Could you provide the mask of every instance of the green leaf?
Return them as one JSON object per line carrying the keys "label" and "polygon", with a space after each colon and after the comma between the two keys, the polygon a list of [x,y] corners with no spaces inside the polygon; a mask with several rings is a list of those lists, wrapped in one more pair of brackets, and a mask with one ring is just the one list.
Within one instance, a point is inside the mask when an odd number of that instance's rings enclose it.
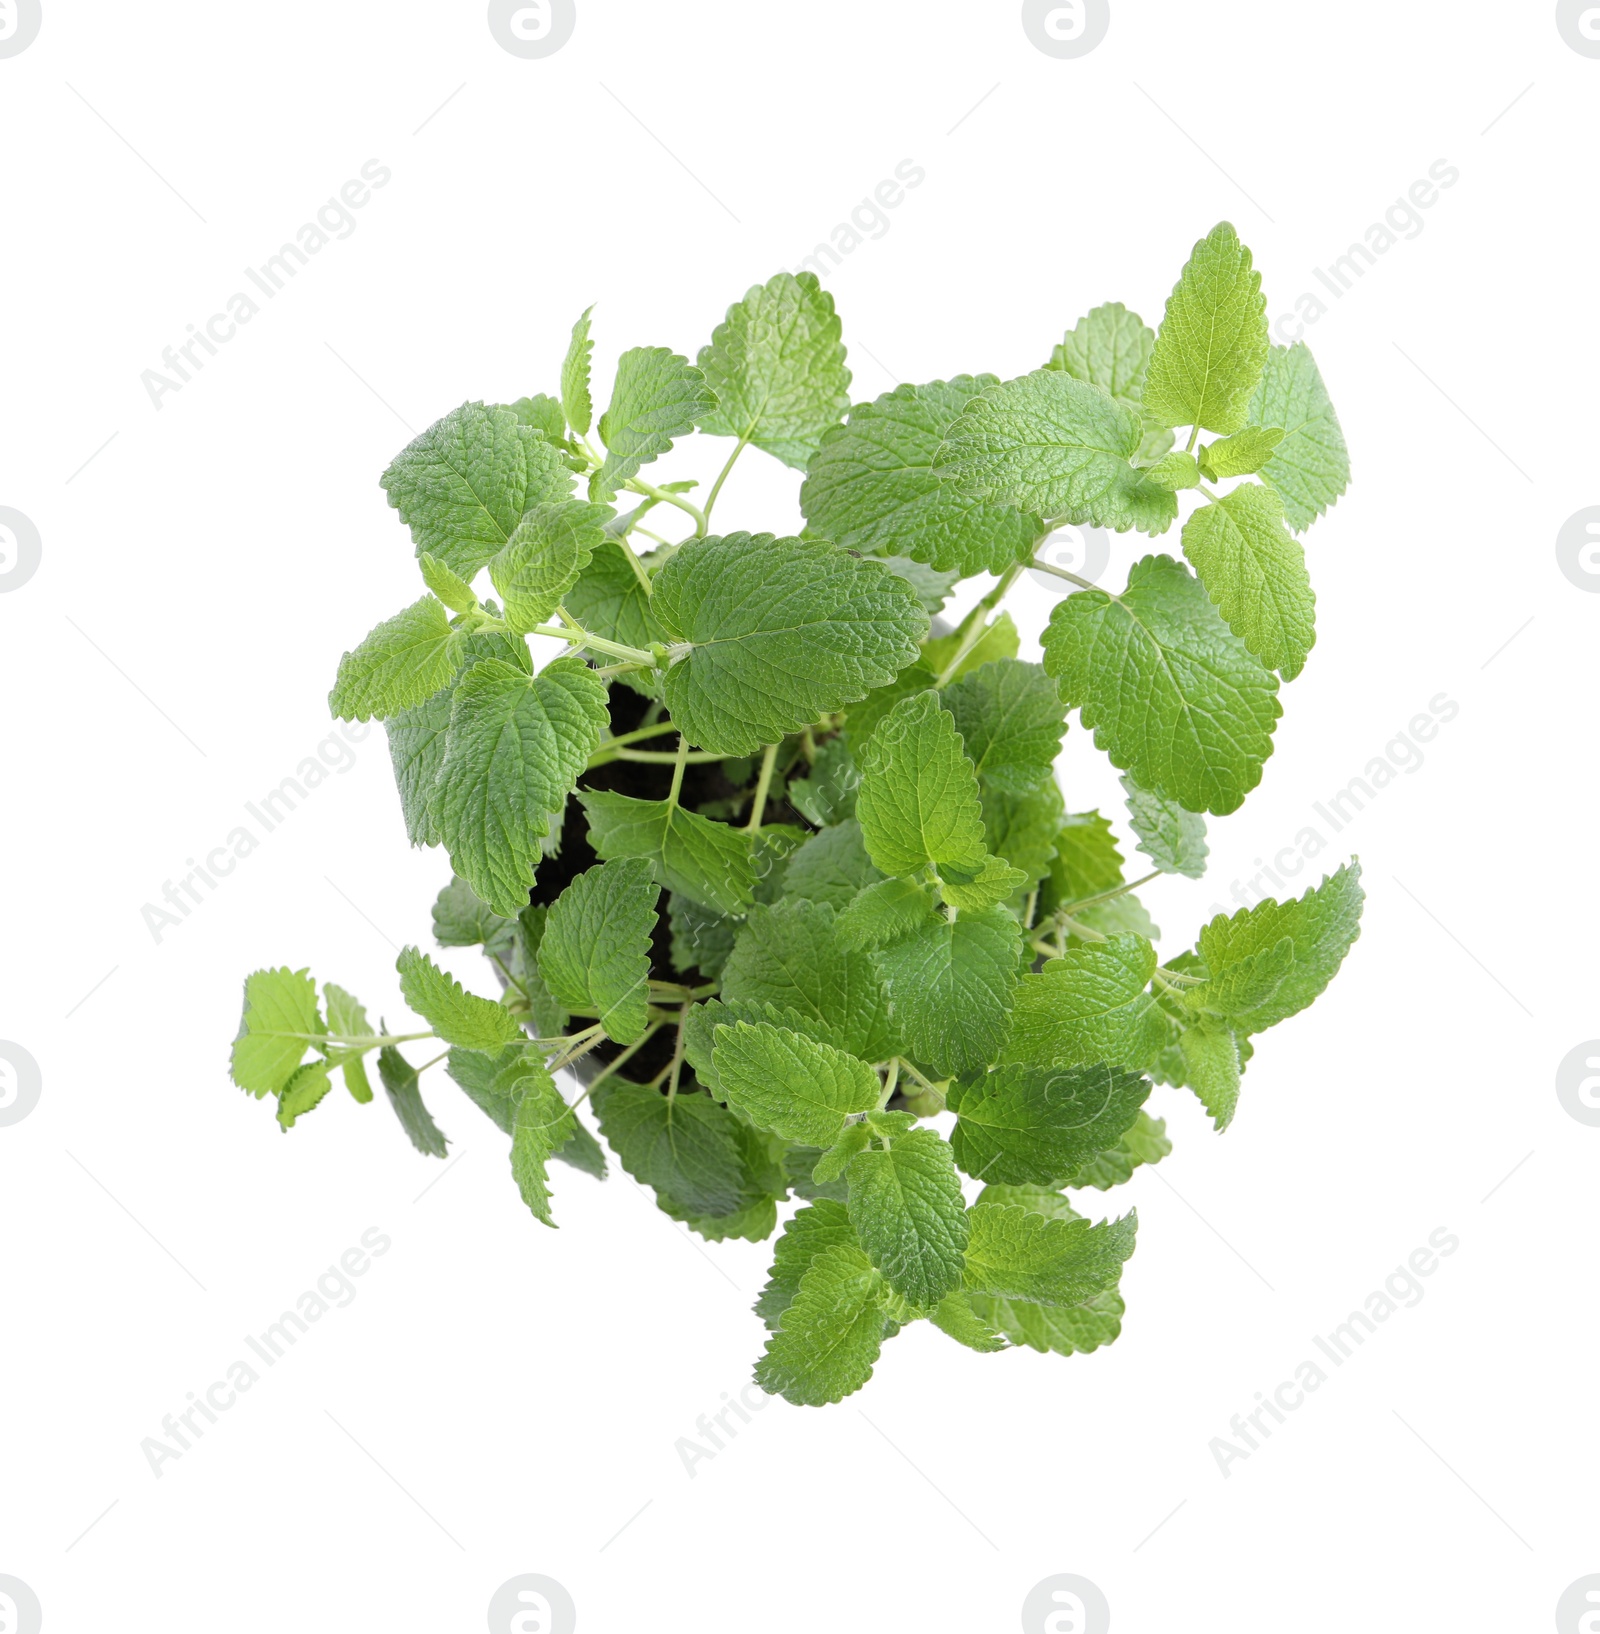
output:
{"label": "green leaf", "polygon": [[1199,580],[1171,558],[1157,554],[1135,563],[1120,597],[1098,590],[1078,592],[1056,605],[1044,635],[1045,667],[1058,681],[1068,705],[1079,709],[1082,722],[1119,770],[1130,772],[1140,784],[1193,810],[1225,815],[1235,810],[1260,779],[1278,717],[1277,680],[1224,624]]}
{"label": "green leaf", "polygon": [[1315,640],[1314,599],[1301,545],[1285,528],[1282,502],[1275,489],[1248,482],[1194,512],[1182,528],[1183,549],[1231,629],[1264,664],[1291,680],[1299,674]]}
{"label": "green leaf", "polygon": [[457,650],[458,668],[452,681],[423,703],[392,716],[384,723],[408,835],[412,845],[436,845],[442,842],[435,814],[438,798],[437,778],[444,759],[456,685],[467,670],[484,659],[498,659],[531,674],[533,662],[525,640],[519,636],[482,631],[462,637]]}
{"label": "green leaf", "polygon": [[982,807],[987,841],[992,852],[1021,872],[1031,886],[1049,872],[1055,853],[1056,836],[1063,816],[1063,799],[1054,778],[1023,794],[1010,794],[993,790],[985,792]]}
{"label": "green leaf", "polygon": [[438,772],[444,758],[453,703],[453,687],[446,687],[422,704],[388,718],[384,724],[408,839],[413,846],[438,845],[442,839],[432,812]]}
{"label": "green leaf", "polygon": [[786,797],[791,806],[820,827],[828,827],[854,817],[860,773],[853,759],[848,741],[842,736],[835,736],[821,745],[806,778],[792,778],[787,786]]}
{"label": "green leaf", "polygon": [[415,1012],[425,1018],[439,1038],[450,1045],[491,1052],[499,1050],[521,1035],[516,1019],[500,1003],[466,992],[459,984],[416,947],[405,947],[396,962],[403,997]]}
{"label": "green leaf", "polygon": [[1002,1066],[970,1086],[953,1086],[948,1105],[959,1115],[950,1140],[960,1167],[974,1178],[1005,1184],[1057,1184],[1099,1154],[1115,1146],[1132,1125],[1152,1086],[1143,1076],[1097,1063],[1063,1071],[1027,1066]]}
{"label": "green leaf", "polygon": [[966,914],[953,921],[938,915],[913,935],[877,952],[874,956],[895,1017],[913,1057],[943,1076],[979,1071],[993,1061],[1006,1036],[1007,1020],[1017,988],[1021,927],[1001,908]]}
{"label": "green leaf", "polygon": [[843,1202],[822,1200],[803,1207],[789,1220],[776,1243],[770,1275],[753,1309],[770,1330],[776,1329],[783,1314],[793,1301],[805,1272],[817,1256],[832,1247],[859,1248]]}
{"label": "green leaf", "polygon": [[884,879],[868,857],[859,822],[851,817],[812,836],[791,856],[785,874],[785,894],[789,897],[829,903],[841,912],[849,907],[863,890]]}
{"label": "green leaf", "polygon": [[659,891],[649,860],[630,858],[606,862],[577,876],[550,908],[538,954],[539,971],[550,993],[570,1012],[596,1017],[613,1041],[628,1045],[641,1037],[647,1027],[651,939],[657,922],[656,903]]}
{"label": "green leaf", "polygon": [[379,1075],[389,1101],[402,1127],[415,1149],[424,1155],[445,1158],[449,1143],[421,1099],[418,1070],[407,1061],[396,1048],[387,1045],[378,1052]]}
{"label": "green leaf", "polygon": [[1075,1306],[1115,1287],[1135,1245],[1137,1213],[1094,1225],[1086,1220],[1050,1219],[1019,1206],[979,1203],[970,1210],[965,1280],[969,1292],[1038,1304]]}
{"label": "green leaf", "polygon": [[1156,337],[1140,317],[1119,302],[1102,304],[1084,316],[1055,349],[1049,367],[1066,372],[1132,405],[1142,402],[1146,375]]}
{"label": "green leaf", "polygon": [[811,463],[799,498],[810,530],[844,548],[870,555],[897,555],[966,577],[985,571],[999,574],[1016,561],[1027,559],[1044,529],[1041,519],[1006,505],[991,505],[960,493],[939,479],[932,467],[949,430],[973,396],[999,383],[994,375],[981,375],[900,387],[868,404],[853,406],[846,424],[829,431]]}
{"label": "green leaf", "polygon": [[591,1132],[574,1115],[572,1122],[572,1133],[566,1141],[556,1147],[552,1153],[552,1158],[602,1181],[607,1176],[607,1164],[604,1150]]}
{"label": "green leaf", "polygon": [[981,1353],[995,1353],[1008,1348],[1007,1340],[998,1336],[990,1322],[978,1316],[974,1308],[972,1296],[959,1290],[946,1296],[932,1312],[930,1318],[934,1325],[947,1335],[968,1348]]}
{"label": "green leaf", "polygon": [[672,641],[688,648],[667,670],[667,707],[691,742],[723,755],[746,755],[864,697],[915,660],[929,621],[909,586],[879,563],[854,557],[824,542],[743,533],[691,542],[676,554],[654,580],[653,609]]}
{"label": "green leaf", "polygon": [[544,1060],[531,1044],[524,1041],[509,1044],[496,1055],[453,1046],[445,1063],[447,1073],[472,1101],[508,1136],[514,1132],[516,1110],[521,1098],[521,1085],[525,1080],[543,1070]]}
{"label": "green leaf", "polygon": [[460,639],[450,624],[445,606],[430,594],[378,626],[353,650],[343,655],[328,703],[335,718],[354,721],[388,717],[422,703],[451,681],[455,673]]}
{"label": "green leaf", "polygon": [[1294,941],[1286,934],[1275,944],[1261,946],[1254,952],[1232,962],[1200,986],[1185,989],[1180,998],[1186,1008],[1227,1018],[1241,1016],[1258,1010],[1272,999],[1289,975],[1294,964]]}
{"label": "green leaf", "polygon": [[770,1196],[759,1199],[731,1216],[694,1216],[658,1203],[669,1216],[680,1221],[708,1241],[714,1243],[732,1240],[761,1241],[771,1236],[777,1225],[776,1199]]}
{"label": "green leaf", "polygon": [[757,882],[755,891],[756,901],[764,903],[774,902],[787,892],[787,868],[790,858],[810,837],[807,830],[793,824],[779,822],[763,824],[752,836],[751,856]]}
{"label": "green leaf", "polygon": [[1249,475],[1261,470],[1286,435],[1283,427],[1246,426],[1232,436],[1205,446],[1199,452],[1198,464],[1204,475],[1213,480]]}
{"label": "green leaf", "polygon": [[1023,870],[1014,868],[999,857],[989,856],[976,871],[948,867],[940,881],[941,894],[946,903],[964,912],[977,911],[1006,902],[1030,883],[1029,875]]}
{"label": "green leaf", "polygon": [[861,781],[857,796],[857,813],[868,852],[875,866],[888,876],[912,874],[929,865],[978,870],[987,854],[976,776],[952,717],[935,692],[922,692],[900,701],[880,723],[860,757]]}
{"label": "green leaf", "polygon": [[1049,778],[1066,726],[1066,709],[1057,686],[1041,665],[1008,658],[985,664],[951,684],[942,694],[943,704],[952,714],[966,753],[982,782],[989,788],[1020,794]]}
{"label": "green leaf", "polygon": [[1144,408],[1157,424],[1168,427],[1192,425],[1227,435],[1245,425],[1250,400],[1260,380],[1270,345],[1260,275],[1232,225],[1224,221],[1196,245],[1168,302],[1149,367],[1144,394]]}
{"label": "green leaf", "polygon": [[[496,1055],[458,1048],[451,1049],[445,1066],[450,1076],[507,1136],[515,1134],[516,1114],[528,1083],[546,1077],[543,1056],[528,1043],[514,1043]],[[597,1140],[573,1115],[570,1121],[570,1133],[557,1143],[549,1155],[600,1180],[606,1177],[606,1160]]]}
{"label": "green leaf", "polygon": [[1091,1187],[1103,1191],[1127,1182],[1138,1167],[1158,1162],[1171,1153],[1171,1143],[1165,1136],[1165,1122],[1141,1111],[1133,1124],[1116,1146],[1100,1154],[1063,1179],[1061,1183],[1073,1187]]}
{"label": "green leaf", "polygon": [[825,1148],[840,1138],[846,1116],[876,1108],[882,1091],[876,1073],[868,1063],[797,1032],[763,1022],[754,1025],[741,1021],[714,1028],[713,1062],[719,1089],[727,1102],[757,1126],[790,1140]]}
{"label": "green leaf", "polygon": [[881,1350],[885,1319],[884,1282],[858,1246],[839,1243],[814,1256],[755,1369],[755,1381],[770,1394],[780,1394],[794,1405],[819,1406],[833,1403],[861,1388],[868,1381]]}
{"label": "green leaf", "polygon": [[718,403],[700,422],[702,431],[751,443],[792,467],[804,470],[828,429],[839,421],[848,407],[850,377],[833,300],[812,273],[783,273],[752,289],[731,308],[696,361]]}
{"label": "green leaf", "polygon": [[332,1088],[327,1063],[313,1062],[297,1068],[278,1098],[277,1122],[286,1131],[293,1126],[298,1117],[314,1109]]}
{"label": "green leaf", "polygon": [[933,896],[921,885],[909,879],[886,879],[867,887],[851,900],[837,920],[838,934],[841,944],[853,949],[884,947],[910,934],[929,921],[935,907]]}
{"label": "green leaf", "polygon": [[536,1036],[553,1038],[566,1030],[569,1014],[549,993],[538,970],[538,952],[548,914],[547,907],[531,905],[523,909],[515,924],[508,975],[528,998],[530,1008],[522,1023]]}
{"label": "green leaf", "polygon": [[435,939],[441,946],[452,947],[479,946],[501,953],[508,951],[514,935],[514,922],[497,914],[479,899],[464,880],[455,877],[436,897],[432,912],[432,922]]}
{"label": "green leaf", "polygon": [[380,483],[412,534],[419,554],[428,552],[464,580],[470,581],[508,541],[523,513],[540,503],[568,498],[574,481],[559,452],[535,429],[520,422],[513,410],[469,401],[436,422],[404,449],[384,474]]}
{"label": "green leaf", "polygon": [[480,604],[469,584],[430,554],[423,552],[418,561],[426,586],[445,606],[458,613],[474,609]]}
{"label": "green leaf", "polygon": [[1234,1033],[1225,1026],[1203,1023],[1184,1030],[1178,1041],[1184,1064],[1186,1079],[1219,1130],[1225,1129],[1232,1120],[1237,1106],[1241,1082],[1239,1053]]}
{"label": "green leaf", "polygon": [[931,1308],[960,1286],[967,1231],[965,1203],[949,1145],[933,1129],[915,1129],[891,1141],[887,1149],[868,1149],[853,1157],[847,1170],[849,1219],[868,1258],[896,1294],[915,1307]]}
{"label": "green leaf", "polygon": [[1108,819],[1097,810],[1065,816],[1055,838],[1056,861],[1052,874],[1060,905],[1067,906],[1077,900],[1103,893],[1124,883],[1123,861]]}
{"label": "green leaf", "polygon": [[[872,1121],[864,1120],[845,1125],[837,1141],[817,1158],[812,1170],[812,1180],[819,1185],[828,1185],[841,1180],[854,1157],[869,1147],[876,1134]],[[791,1150],[816,1150],[808,1147]],[[848,1185],[842,1195],[848,1196]]]}
{"label": "green leaf", "polygon": [[1136,1070],[1148,1065],[1165,1042],[1168,1030],[1164,1016],[1147,989],[1156,968],[1156,952],[1142,936],[1120,935],[1103,942],[1072,948],[1061,958],[1048,961],[1040,972],[1021,977],[1013,1004],[1011,1032],[1000,1061],[1055,1069],[1102,1062]]}
{"label": "green leaf", "polygon": [[971,400],[950,429],[938,460],[937,474],[967,496],[1031,512],[1123,531],[1133,528],[1156,535],[1171,525],[1177,510],[1174,494],[1149,482],[1131,463],[1144,438],[1140,414],[1097,387],[1059,370],[1046,368],[990,388]]}
{"label": "green leaf", "polygon": [[241,1027],[232,1047],[230,1072],[235,1084],[259,1098],[282,1091],[303,1060],[308,1044],[326,1033],[318,1007],[316,985],[307,970],[294,971],[286,967],[256,971],[247,978]]}
{"label": "green leaf", "polygon": [[1042,1305],[975,1294],[967,1295],[975,1316],[1016,1344],[1039,1352],[1066,1355],[1092,1352],[1119,1337],[1125,1304],[1116,1290],[1109,1290],[1075,1306]]}
{"label": "green leaf", "polygon": [[520,1194],[534,1216],[547,1226],[556,1226],[551,1214],[547,1164],[553,1153],[573,1136],[574,1116],[546,1069],[528,1060],[525,1074],[519,1081],[520,1096],[515,1109],[512,1135],[511,1166]]}
{"label": "green leaf", "polygon": [[525,396],[506,406],[517,416],[519,422],[536,430],[550,443],[559,444],[565,442],[567,427],[562,406],[557,400],[543,393],[537,393],[530,396]]}
{"label": "green leaf", "polygon": [[1184,451],[1173,451],[1145,470],[1146,480],[1158,486],[1175,491],[1199,488],[1203,473],[1194,456]]}
{"label": "green leaf", "polygon": [[560,378],[561,403],[567,423],[578,436],[586,436],[591,428],[593,411],[590,386],[593,343],[590,337],[590,317],[594,309],[591,304],[573,326],[569,347],[562,366]]}
{"label": "green leaf", "polygon": [[563,808],[608,722],[607,689],[578,657],[565,657],[531,677],[497,659],[479,663],[457,684],[445,756],[438,777],[437,822],[456,871],[486,903],[509,918],[524,907],[542,852],[540,841]]}
{"label": "green leaf", "polygon": [[687,895],[670,894],[667,903],[670,932],[670,950],[673,969],[686,977],[697,971],[708,980],[717,979],[732,948],[738,927],[738,918],[706,907]]}
{"label": "green leaf", "polygon": [[1349,457],[1343,433],[1311,351],[1302,342],[1289,347],[1271,347],[1260,384],[1250,404],[1249,421],[1254,425],[1284,427],[1286,434],[1260,472],[1282,495],[1289,526],[1301,533],[1344,493],[1350,478]]}
{"label": "green leaf", "polygon": [[746,1000],[791,1009],[799,1015],[832,1030],[836,1042],[842,1049],[868,1062],[884,1061],[899,1050],[898,1026],[891,1021],[888,1002],[870,955],[847,948],[839,938],[833,907],[825,903],[790,899],[752,909],[723,972],[723,996],[727,1001]]}
{"label": "green leaf", "polygon": [[1137,837],[1137,848],[1148,856],[1160,871],[1199,879],[1204,873],[1208,851],[1204,818],[1163,797],[1141,787],[1128,775],[1120,779],[1127,799],[1130,826]]}
{"label": "green leaf", "polygon": [[489,564],[490,579],[505,602],[505,619],[512,629],[522,634],[548,621],[591,561],[594,552],[608,541],[604,525],[611,513],[607,506],[568,500],[534,507],[521,519],[505,546]]}
{"label": "green leaf", "polygon": [[992,1182],[986,1184],[976,1200],[978,1204],[1015,1205],[1051,1219],[1074,1220],[1083,1218],[1054,1184]]}
{"label": "green leaf", "polygon": [[664,801],[643,800],[611,792],[583,790],[579,794],[590,824],[589,840],[598,855],[607,860],[636,857],[650,861],[659,885],[727,915],[738,915],[753,902],[755,879],[749,834]]}
{"label": "green leaf", "polygon": [[815,1041],[836,1046],[839,1039],[836,1030],[813,1016],[806,1016],[790,1008],[755,1000],[713,998],[688,1007],[684,1028],[684,1054],[700,1083],[719,1101],[726,1098],[715,1068],[714,1053],[716,1031],[720,1026],[744,1022],[752,1024],[764,1023],[800,1034]]}
{"label": "green leaf", "polygon": [[1363,900],[1359,864],[1352,862],[1300,897],[1283,904],[1270,899],[1230,917],[1216,916],[1200,933],[1199,952],[1213,980],[1219,980],[1231,967],[1288,937],[1294,945],[1293,967],[1267,1000],[1232,1019],[1241,1032],[1258,1032],[1306,1008],[1326,989],[1359,933]]}
{"label": "green leaf", "polygon": [[624,1169],[637,1180],[656,1191],[663,1203],[694,1216],[724,1217],[740,1212],[757,1200],[746,1166],[739,1122],[727,1108],[700,1093],[681,1093],[671,1099],[653,1087],[612,1079],[595,1094],[596,1110],[602,1133]]}
{"label": "green leaf", "polygon": [[599,422],[599,433],[607,451],[605,461],[590,479],[590,498],[608,500],[645,465],[670,450],[676,438],[689,434],[717,405],[701,371],[667,348],[635,348],[621,354],[610,406]]}
{"label": "green leaf", "polygon": [[[326,983],[323,990],[329,1033],[337,1037],[364,1037],[370,1035],[371,1028],[364,1006],[350,993],[332,983]],[[341,1067],[346,1086],[353,1099],[363,1105],[374,1099],[364,1060],[365,1051],[335,1049],[330,1053],[328,1065]]]}

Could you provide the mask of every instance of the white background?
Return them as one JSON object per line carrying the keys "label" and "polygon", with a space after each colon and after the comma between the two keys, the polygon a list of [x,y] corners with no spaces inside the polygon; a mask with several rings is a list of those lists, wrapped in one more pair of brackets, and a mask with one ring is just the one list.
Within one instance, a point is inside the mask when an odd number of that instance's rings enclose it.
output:
{"label": "white background", "polygon": [[[1035,49],[1013,4],[581,0],[572,41],[548,60],[519,60],[494,43],[480,5],[46,4],[38,41],[0,66],[5,315],[0,337],[0,498],[41,530],[41,569],[0,603],[7,780],[0,1032],[39,1059],[43,1100],[0,1136],[0,1567],[39,1594],[48,1630],[475,1630],[507,1577],[539,1571],[568,1587],[584,1630],[1015,1629],[1026,1591],[1057,1571],[1094,1580],[1119,1632],[1548,1627],[1566,1585],[1600,1567],[1593,1376],[1599,1133],[1564,1112],[1553,1087],[1559,1060],[1594,1033],[1593,645],[1600,604],[1557,570],[1556,531],[1597,492],[1594,298],[1597,62],[1564,44],[1549,5],[1117,0],[1105,43],[1078,61]],[[704,1246],[628,1182],[556,1171],[559,1233],[529,1222],[496,1130],[437,1072],[428,1097],[453,1142],[451,1168],[413,1153],[385,1106],[333,1098],[288,1137],[225,1076],[244,972],[287,961],[348,986],[398,1025],[395,946],[423,941],[446,860],[408,849],[379,732],[159,944],[140,914],[328,736],[325,696],[339,652],[418,592],[410,546],[376,479],[411,434],[462,400],[552,390],[571,320],[595,301],[600,383],[626,345],[698,349],[730,300],[805,255],[906,159],[927,177],[832,276],[860,397],[962,370],[1027,371],[1090,305],[1120,298],[1154,322],[1193,240],[1225,216],[1255,250],[1275,318],[1318,290],[1330,309],[1308,330],[1354,453],[1352,492],[1308,537],[1320,632],[1258,792],[1212,832],[1213,873],[1146,891],[1169,954],[1441,692],[1460,712],[1318,859],[1360,852],[1370,891],[1363,937],[1325,999],[1260,1042],[1235,1127],[1219,1139],[1189,1096],[1158,1089],[1175,1155],[1099,1204],[1141,1210],[1121,1341],[1090,1358],[968,1354],[923,1324],[893,1342],[864,1393],[821,1413],[772,1403],[690,1478],[676,1444],[749,1379],[768,1245]],[[140,1447],[372,1226],[394,1246],[298,1346],[158,1480]],[[139,378],[374,157],[393,181],[159,412]],[[1221,1474],[1210,1445],[1440,1226],[1461,1248],[1257,1453]],[[1460,178],[1340,301],[1314,279],[1440,159]],[[748,453],[723,498],[721,523],[785,531],[798,521],[791,475]],[[1071,805],[1118,807],[1110,773],[1075,725],[1061,767]],[[726,445],[693,442],[650,473],[712,475]],[[1051,599],[1026,581],[1011,600],[1031,642]],[[446,961],[485,992],[487,972],[465,953]]]}

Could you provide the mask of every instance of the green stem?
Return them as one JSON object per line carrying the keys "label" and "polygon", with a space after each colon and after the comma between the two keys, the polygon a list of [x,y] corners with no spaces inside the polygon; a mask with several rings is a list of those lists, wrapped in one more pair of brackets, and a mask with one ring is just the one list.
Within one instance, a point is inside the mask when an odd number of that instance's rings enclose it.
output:
{"label": "green stem", "polygon": [[292,1034],[281,1035],[323,1045],[330,1045],[340,1049],[355,1049],[364,1053],[370,1049],[394,1046],[407,1042],[436,1038],[436,1034],[430,1031],[398,1035],[369,1035]]}
{"label": "green stem", "polygon": [[709,493],[704,507],[703,522],[708,525],[717,499],[728,476],[747,443],[747,439],[741,438],[728,458],[716,479]]}
{"label": "green stem", "polygon": [[419,1077],[424,1072],[447,1058],[450,1053],[448,1049],[435,1057],[424,1063],[414,1069],[414,1076]]}
{"label": "green stem", "polygon": [[1125,883],[1100,894],[1064,905],[1057,912],[1063,917],[1077,913],[1084,909],[1098,906],[1115,900],[1141,887],[1160,876],[1162,870],[1156,869],[1136,881]]}
{"label": "green stem", "polygon": [[491,954],[491,959],[508,985],[513,988],[531,1005],[532,997],[523,983],[511,973],[510,969],[497,954]]}
{"label": "green stem", "polygon": [[1192,454],[1197,443],[1200,432],[1200,427],[1196,425],[1191,428],[1191,434],[1185,452]]}
{"label": "green stem", "polygon": [[895,1057],[890,1059],[883,1089],[878,1106],[878,1110],[884,1110],[892,1098],[897,1086],[901,1065],[900,1058]]}
{"label": "green stem", "polygon": [[1082,589],[1091,590],[1099,588],[1091,582],[1069,571],[1040,560],[1036,560],[1030,565],[1034,568],[1062,579]]}
{"label": "green stem", "polygon": [[628,732],[604,740],[596,753],[604,753],[611,749],[628,745],[678,730],[670,720],[641,726]]}
{"label": "green stem", "polygon": [[585,1054],[606,1040],[603,1029],[597,1024],[591,1031],[591,1035],[580,1035],[584,1041],[558,1058],[554,1058],[547,1063],[547,1070],[552,1074],[572,1065]]}
{"label": "green stem", "polygon": [[679,1085],[684,1054],[685,1040],[685,1024],[688,1006],[685,1005],[680,1016],[671,1064],[667,1098],[670,1109],[675,1100]]}
{"label": "green stem", "polygon": [[651,577],[639,559],[625,535],[619,534],[614,536],[614,541],[621,549],[648,599],[653,593]]}
{"label": "green stem", "polygon": [[1005,572],[990,592],[978,602],[961,627],[963,635],[952,658],[935,682],[935,689],[942,689],[954,676],[969,654],[982,638],[987,628],[986,615],[995,609],[1019,577],[1027,564],[1014,563]]}
{"label": "green stem", "polygon": [[746,825],[746,831],[753,834],[759,829],[764,812],[772,779],[778,745],[774,744],[766,747],[749,818]]}
{"label": "green stem", "polygon": [[[679,758],[677,752],[659,752],[622,749],[616,751],[609,759],[658,764],[676,764]],[[694,752],[685,757],[686,764],[706,764],[720,762],[725,756],[710,752]],[[606,760],[598,763],[605,764]]]}
{"label": "green stem", "polygon": [[1205,979],[1187,973],[1175,971],[1163,966],[1158,966],[1156,974],[1171,986],[1177,989],[1205,985]]}
{"label": "green stem", "polygon": [[669,808],[678,806],[685,768],[688,762],[689,746],[687,737],[680,737],[680,743],[674,759],[674,769],[667,801]]}
{"label": "green stem", "polygon": [[657,668],[655,655],[645,650],[610,641],[596,636],[574,623],[568,626],[536,625],[527,633],[545,636],[566,641],[578,647],[585,647],[649,668]]}
{"label": "green stem", "polygon": [[607,1078],[613,1075],[622,1067],[651,1039],[664,1023],[658,1022],[649,1026],[643,1035],[634,1043],[625,1048],[617,1057],[603,1067],[577,1101],[572,1104],[574,1109],[583,1099],[590,1095]]}
{"label": "green stem", "polygon": [[697,506],[682,496],[657,487],[635,476],[624,485],[631,491],[647,495],[657,501],[673,505],[692,517],[696,523],[695,537],[703,537],[706,530],[706,514]]}
{"label": "green stem", "polygon": [[700,987],[690,987],[683,984],[652,979],[648,982],[652,999],[659,997],[665,1002],[675,1002],[690,1001],[712,995],[717,991],[718,984],[710,983]]}
{"label": "green stem", "polygon": [[915,1067],[910,1061],[900,1057],[895,1058],[899,1067],[912,1077],[927,1093],[943,1094],[943,1086],[932,1082]]}

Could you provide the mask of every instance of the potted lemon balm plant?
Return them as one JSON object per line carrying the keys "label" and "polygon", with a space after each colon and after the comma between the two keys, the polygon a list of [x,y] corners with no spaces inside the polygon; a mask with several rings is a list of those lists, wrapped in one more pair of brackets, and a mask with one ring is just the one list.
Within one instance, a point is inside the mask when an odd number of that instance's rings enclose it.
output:
{"label": "potted lemon balm plant", "polygon": [[[405,1045],[436,1040],[446,1074],[504,1134],[512,1182],[535,1220],[553,1226],[552,1164],[601,1178],[615,1160],[683,1224],[713,1242],[780,1235],[756,1312],[768,1333],[755,1378],[796,1404],[829,1404],[865,1385],[887,1338],[920,1319],[974,1350],[1092,1351],[1118,1337],[1135,1213],[1091,1217],[1095,1200],[1171,1150],[1148,1103],[1157,1084],[1194,1092],[1220,1131],[1233,1119],[1255,1039],[1321,994],[1357,936],[1363,895],[1353,861],[1301,896],[1211,919],[1190,949],[1165,954],[1137,887],[1205,868],[1205,817],[1233,814],[1262,777],[1290,683],[1312,652],[1315,609],[1301,536],[1347,486],[1345,441],[1310,351],[1270,345],[1258,272],[1230,225],[1196,243],[1155,332],[1122,304],[1099,305],[1064,333],[1041,367],[1014,380],[963,373],[852,404],[839,318],[814,276],[779,274],[732,306],[694,362],[661,346],[622,352],[606,410],[594,419],[589,312],[575,325],[556,394],[456,407],[399,453],[381,483],[413,542],[424,593],[343,656],[330,700],[337,718],[385,723],[407,836],[450,859],[431,929],[442,948],[482,948],[497,998],[465,988],[417,945],[398,958],[399,993],[426,1027],[392,1034],[348,991],[285,965],[249,975],[231,1075],[291,1129],[342,1084],[358,1103],[376,1100],[369,1064],[414,1146],[436,1158],[447,1149]],[[718,531],[713,517],[729,471],[748,447],[800,473],[801,535]],[[1138,879],[1103,813],[1071,809],[1053,771],[1071,712],[1123,776],[1127,825],[1149,866]],[[1042,541],[1067,522],[1128,537],[1114,592],[1036,558]],[[1037,662],[1024,659],[1003,599],[1030,566],[1060,584]],[[727,451],[709,487],[644,474],[695,432]],[[964,580],[987,586],[952,629],[932,622]]]}

